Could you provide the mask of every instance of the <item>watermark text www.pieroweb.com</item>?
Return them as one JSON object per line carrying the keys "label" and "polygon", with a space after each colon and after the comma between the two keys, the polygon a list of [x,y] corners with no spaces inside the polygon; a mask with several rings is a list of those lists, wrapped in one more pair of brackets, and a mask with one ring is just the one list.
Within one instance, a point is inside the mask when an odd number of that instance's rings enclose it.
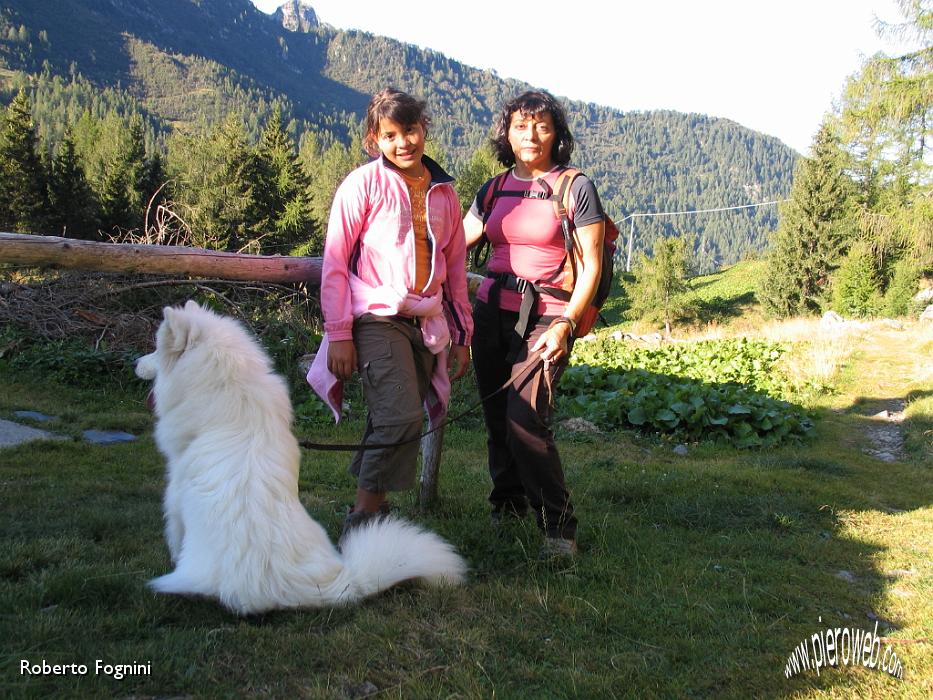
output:
{"label": "watermark text www.pieroweb.com", "polygon": [[904,668],[894,649],[888,644],[882,653],[881,640],[877,635],[878,624],[876,620],[873,632],[853,627],[831,627],[822,629],[801,641],[792,651],[788,657],[784,669],[785,677],[790,678],[805,671],[815,671],[818,676],[822,669],[843,665],[850,666],[862,665],[867,668],[876,669],[903,681]]}

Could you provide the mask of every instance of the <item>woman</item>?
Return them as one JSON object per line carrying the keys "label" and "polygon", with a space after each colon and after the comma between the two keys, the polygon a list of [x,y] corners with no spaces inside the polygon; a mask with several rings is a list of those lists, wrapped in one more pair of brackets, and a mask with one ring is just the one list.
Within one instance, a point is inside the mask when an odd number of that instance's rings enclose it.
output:
{"label": "woman", "polygon": [[497,119],[492,143],[499,161],[511,170],[503,177],[493,178],[481,188],[463,222],[468,246],[475,244],[485,235],[492,247],[487,278],[479,288],[474,308],[473,360],[481,396],[488,396],[515,374],[517,378],[506,392],[499,392],[483,404],[488,436],[488,458],[493,487],[490,496],[494,524],[506,517],[523,517],[530,505],[545,536],[542,556],[576,555],[576,519],[550,425],[551,415],[550,386],[555,386],[569,359],[574,331],[593,295],[599,278],[604,230],[602,208],[594,185],[582,174],[571,181],[568,213],[573,224],[577,273],[569,299],[551,295],[547,289],[561,286],[566,253],[563,232],[552,201],[547,198],[571,156],[574,144],[562,106],[548,92],[530,91],[506,103]]}

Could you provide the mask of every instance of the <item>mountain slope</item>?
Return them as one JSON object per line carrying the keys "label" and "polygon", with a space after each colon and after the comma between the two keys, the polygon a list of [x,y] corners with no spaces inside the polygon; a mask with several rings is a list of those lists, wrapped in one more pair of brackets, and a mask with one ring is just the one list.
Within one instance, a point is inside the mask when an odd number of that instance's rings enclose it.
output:
{"label": "mountain slope", "polygon": [[[434,120],[432,132],[447,155],[449,165],[456,172],[487,137],[493,115],[505,100],[530,86],[455,62],[439,53],[359,31],[343,31],[319,24],[293,6],[268,17],[246,0],[59,0],[53,7],[30,0],[7,0],[0,12],[0,69],[38,73],[45,62],[52,72],[65,75],[76,70],[100,86],[123,88],[168,128],[192,129],[221,119],[227,112],[239,113],[252,128],[279,99],[296,119],[345,139],[349,129],[356,129],[370,94],[390,84],[427,98]],[[571,124],[579,145],[574,161],[595,179],[610,215],[619,219],[633,212],[660,212],[721,207],[783,198],[788,193],[796,154],[780,142],[727,120],[672,112],[624,112],[592,104],[568,102]],[[655,236],[695,232],[702,267],[736,261],[749,250],[760,250],[777,217],[774,206],[720,214],[637,219],[635,234],[639,247],[649,249]]]}

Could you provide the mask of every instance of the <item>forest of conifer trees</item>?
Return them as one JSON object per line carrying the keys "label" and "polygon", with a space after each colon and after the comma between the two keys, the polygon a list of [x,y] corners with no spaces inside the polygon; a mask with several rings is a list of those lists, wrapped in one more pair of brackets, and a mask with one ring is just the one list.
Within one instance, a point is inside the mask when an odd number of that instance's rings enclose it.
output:
{"label": "forest of conifer trees", "polygon": [[[254,141],[250,138],[249,125],[234,114],[196,134],[159,132],[134,103],[109,103],[106,110],[99,109],[99,95],[83,86],[72,93],[88,97],[84,111],[73,110],[69,100],[64,107],[77,118],[61,130],[39,128],[27,89],[21,88],[3,113],[0,143],[0,228],[14,232],[41,233],[93,240],[147,240],[250,253],[320,253],[329,206],[337,185],[361,160],[362,150],[357,139],[348,148],[327,132],[302,131],[300,147],[286,131],[276,105]],[[49,96],[43,104],[47,109],[62,81],[48,76]]]}
{"label": "forest of conifer trees", "polygon": [[779,317],[833,310],[846,316],[869,317],[878,315],[899,316],[916,313],[927,303],[915,297],[933,273],[933,29],[933,4],[926,0],[898,0],[903,22],[881,26],[881,30],[913,41],[918,48],[893,56],[879,54],[870,58],[846,84],[839,107],[830,113],[816,136],[809,157],[798,165],[789,201],[780,211],[780,226],[771,238],[767,272],[760,296],[766,310]]}

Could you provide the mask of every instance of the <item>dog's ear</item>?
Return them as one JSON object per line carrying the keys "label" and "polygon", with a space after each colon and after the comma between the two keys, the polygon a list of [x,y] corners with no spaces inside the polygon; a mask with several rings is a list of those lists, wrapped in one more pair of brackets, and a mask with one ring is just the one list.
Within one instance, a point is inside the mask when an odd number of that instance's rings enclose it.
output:
{"label": "dog's ear", "polygon": [[188,312],[202,310],[199,304],[193,300],[188,300],[184,307],[184,311]]}
{"label": "dog's ear", "polygon": [[162,345],[161,349],[167,357],[176,358],[195,345],[200,338],[200,327],[197,323],[193,324],[189,306],[193,305],[198,308],[194,302],[188,302],[183,310],[166,306],[163,310],[164,320],[160,332],[159,341]]}

